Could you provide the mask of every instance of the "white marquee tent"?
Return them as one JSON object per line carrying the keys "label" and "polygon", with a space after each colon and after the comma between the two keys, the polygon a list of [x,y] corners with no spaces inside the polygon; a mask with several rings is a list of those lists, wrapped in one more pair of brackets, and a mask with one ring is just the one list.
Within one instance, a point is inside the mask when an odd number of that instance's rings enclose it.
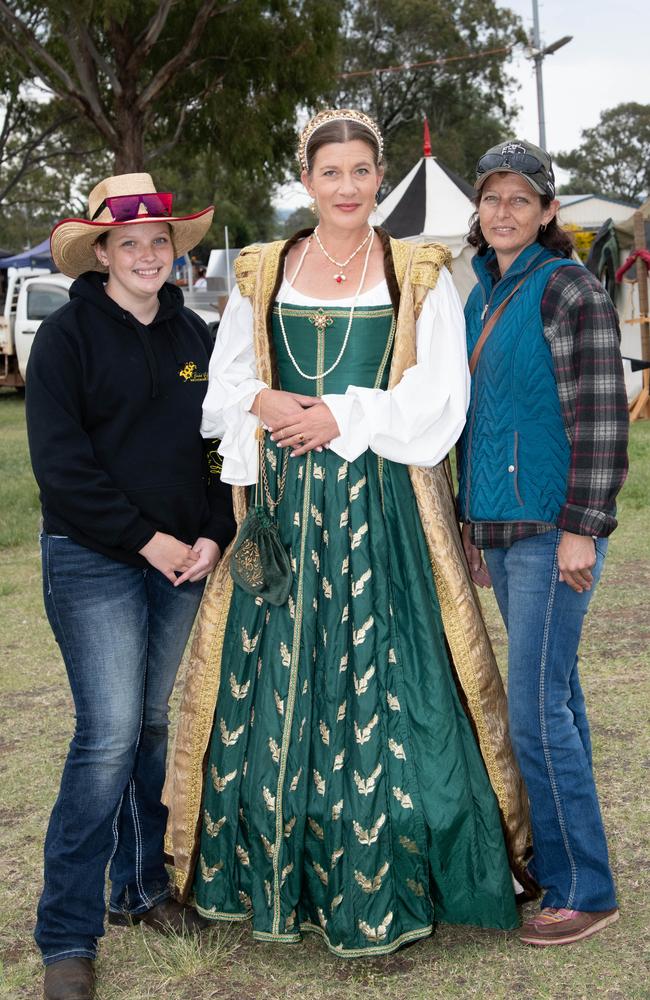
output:
{"label": "white marquee tent", "polygon": [[393,236],[417,242],[428,240],[445,243],[453,254],[453,279],[461,298],[465,301],[476,280],[470,263],[475,250],[467,245],[465,238],[469,229],[469,222],[474,210],[471,185],[446,167],[432,155],[428,125],[425,118],[423,156],[403,179],[380,204],[370,219],[371,224],[382,226]]}

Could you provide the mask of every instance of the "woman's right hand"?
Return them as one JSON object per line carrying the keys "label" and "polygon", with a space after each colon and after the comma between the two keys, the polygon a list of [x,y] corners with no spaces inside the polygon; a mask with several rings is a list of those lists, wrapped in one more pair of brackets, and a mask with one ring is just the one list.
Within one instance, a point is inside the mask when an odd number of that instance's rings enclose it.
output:
{"label": "woman's right hand", "polygon": [[148,563],[164,575],[171,583],[175,584],[177,579],[176,574],[181,574],[191,569],[200,557],[198,552],[193,551],[191,547],[172,536],[161,532],[156,532],[149,542],[138,551],[146,559]]}
{"label": "woman's right hand", "polygon": [[284,391],[265,388],[257,394],[250,409],[251,413],[260,419],[261,423],[270,431],[281,428],[289,424],[295,423],[296,416],[301,414],[304,409],[312,406],[321,401],[318,396],[309,396]]}
{"label": "woman's right hand", "polygon": [[471,542],[471,525],[465,522],[462,526],[462,538],[464,550],[468,562],[471,578],[478,587],[491,588],[491,580],[489,572],[483,560],[481,551]]}

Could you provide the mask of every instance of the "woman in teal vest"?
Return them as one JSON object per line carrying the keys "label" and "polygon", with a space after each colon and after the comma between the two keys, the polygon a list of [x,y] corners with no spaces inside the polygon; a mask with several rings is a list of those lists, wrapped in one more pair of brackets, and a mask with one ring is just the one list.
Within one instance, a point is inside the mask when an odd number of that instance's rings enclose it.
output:
{"label": "woman in teal vest", "polygon": [[583,266],[573,260],[570,238],[558,227],[553,171],[549,154],[528,142],[513,140],[492,148],[477,162],[477,212],[468,241],[478,249],[473,263],[478,280],[465,309],[472,388],[467,423],[459,445],[459,501],[465,547],[475,583],[493,586],[508,633],[509,651],[508,695],[511,738],[530,796],[534,859],[528,869],[544,890],[541,913],[522,927],[521,940],[533,945],[566,944],[586,937],[619,918],[592,769],[589,731],[579,679],[577,653],[583,620],[602,569],[609,534],[616,528],[615,498],[626,476],[627,408],[615,309],[603,287]]}
{"label": "woman in teal vest", "polygon": [[[518,923],[496,796],[453,678],[425,533],[408,466],[433,467],[445,457],[464,424],[469,388],[462,311],[447,268],[446,248],[394,244],[367,224],[383,172],[381,135],[376,124],[360,112],[344,109],[320,112],[304,130],[299,148],[303,182],[317,204],[320,223],[287,243],[246,248],[237,265],[238,284],[224,313],[210,370],[202,433],[221,438],[222,479],[247,490],[251,508],[228,554],[235,584],[220,571],[207,599],[188,676],[169,787],[170,841],[178,877],[185,849],[177,828],[190,818],[188,865],[177,883],[209,920],[251,920],[255,940],[293,944],[306,930],[319,933],[333,952],[344,957],[383,954],[430,933],[436,920],[509,929]],[[413,357],[391,386],[407,320],[414,324]],[[205,783],[194,823],[193,790],[202,780],[203,749],[195,736],[207,720]],[[402,307],[396,254],[411,263],[402,276]],[[413,286],[426,287],[413,320]],[[214,602],[215,626],[206,626]]]}

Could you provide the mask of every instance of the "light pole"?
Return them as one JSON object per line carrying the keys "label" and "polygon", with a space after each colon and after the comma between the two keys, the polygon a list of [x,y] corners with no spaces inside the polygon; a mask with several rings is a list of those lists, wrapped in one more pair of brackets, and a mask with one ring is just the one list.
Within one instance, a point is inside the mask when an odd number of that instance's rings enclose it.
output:
{"label": "light pole", "polygon": [[552,54],[572,40],[572,36],[565,36],[545,47],[541,46],[539,21],[538,0],[533,0],[533,28],[531,41],[530,56],[535,65],[538,110],[539,132],[539,144],[542,149],[546,149],[546,133],[543,92],[542,69],[542,63],[545,56]]}

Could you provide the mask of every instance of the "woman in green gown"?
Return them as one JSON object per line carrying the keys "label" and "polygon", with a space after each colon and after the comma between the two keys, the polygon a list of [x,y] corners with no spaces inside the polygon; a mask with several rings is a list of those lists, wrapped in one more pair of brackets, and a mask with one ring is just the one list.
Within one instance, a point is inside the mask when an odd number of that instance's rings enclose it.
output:
{"label": "woman in green gown", "polygon": [[[382,141],[376,124],[357,111],[322,111],[303,131],[300,148],[303,182],[318,204],[318,228],[284,243],[246,249],[237,263],[237,283],[222,322],[211,365],[202,432],[221,439],[222,478],[236,485],[235,504],[244,513],[245,491],[274,518],[291,566],[291,588],[284,603],[269,603],[218,573],[194,647],[167,794],[171,812],[168,841],[181,891],[208,920],[251,920],[255,939],[295,943],[304,931],[318,931],[335,953],[348,957],[385,953],[430,933],[436,920],[508,929],[517,925],[511,869],[521,872],[526,848],[525,800],[506,736],[500,682],[475,610],[470,613],[471,585],[458,583],[462,557],[450,502],[441,463],[462,429],[469,390],[462,313],[448,270],[445,247],[402,245],[367,225],[382,175]],[[436,558],[431,545],[436,532],[445,551]]]}

